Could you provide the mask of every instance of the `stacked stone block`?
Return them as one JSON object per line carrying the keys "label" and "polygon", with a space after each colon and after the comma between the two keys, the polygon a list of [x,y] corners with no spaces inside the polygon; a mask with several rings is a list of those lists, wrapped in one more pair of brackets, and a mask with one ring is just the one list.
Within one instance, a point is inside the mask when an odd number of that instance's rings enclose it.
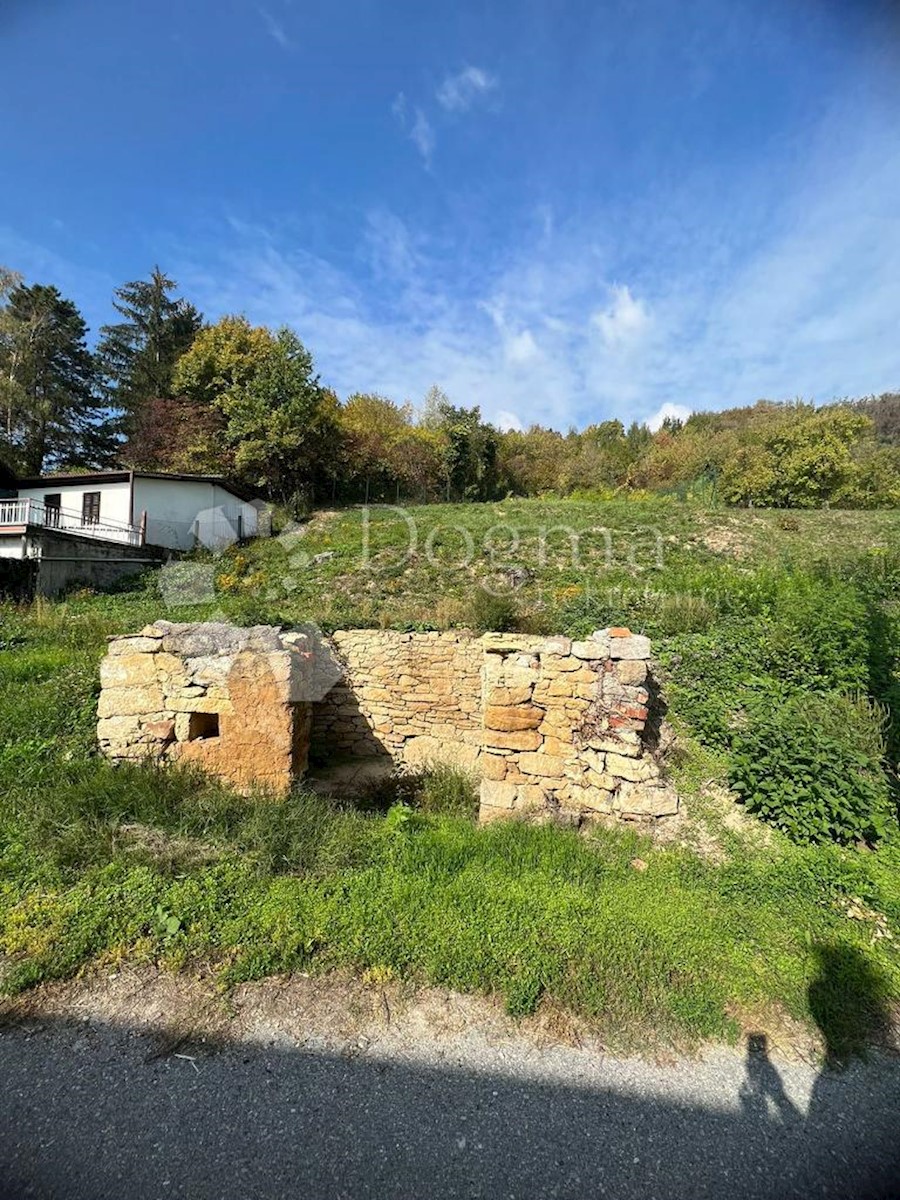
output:
{"label": "stacked stone block", "polygon": [[188,625],[159,621],[136,636],[112,638],[100,669],[101,687],[97,731],[100,750],[114,760],[176,760],[192,763],[244,790],[256,785],[284,795],[307,768],[311,705],[305,700],[311,653],[307,637],[267,626],[242,629],[219,623]]}
{"label": "stacked stone block", "polygon": [[391,631],[353,630],[335,632],[329,640],[344,677],[314,709],[312,738],[315,750],[334,758],[388,755],[399,763],[415,766],[428,762],[446,762],[475,770],[481,741],[481,681],[482,651],[478,640],[467,633],[454,632],[400,633]]}
{"label": "stacked stone block", "polygon": [[659,767],[645,743],[649,696],[647,685],[650,641],[621,627],[597,631],[587,640],[562,638],[540,639],[518,635],[485,634],[483,750],[480,762],[482,821],[522,815],[561,815],[575,820],[613,814],[627,818],[664,816],[677,812],[678,801],[674,790],[662,782]]}

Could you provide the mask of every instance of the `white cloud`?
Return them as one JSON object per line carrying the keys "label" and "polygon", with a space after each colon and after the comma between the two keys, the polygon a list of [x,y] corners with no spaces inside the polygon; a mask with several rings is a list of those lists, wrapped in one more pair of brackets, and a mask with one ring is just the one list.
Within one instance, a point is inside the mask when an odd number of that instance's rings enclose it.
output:
{"label": "white cloud", "polygon": [[606,309],[593,313],[592,322],[599,330],[606,345],[612,347],[630,345],[639,339],[649,324],[649,314],[643,301],[634,298],[628,286],[613,285],[612,290],[612,302]]}
{"label": "white cloud", "polygon": [[287,33],[283,26],[267,8],[259,6],[258,11],[264,23],[266,30],[270,37],[284,49],[293,49],[293,43]]}
{"label": "white cloud", "polygon": [[500,298],[480,301],[478,306],[489,315],[494,326],[500,335],[505,358],[510,365],[524,365],[540,357],[540,350],[529,328],[517,329],[516,325],[507,318],[508,300],[502,295]]}
{"label": "white cloud", "polygon": [[435,134],[432,126],[421,108],[416,108],[414,118],[409,135],[420,154],[426,167],[430,167],[435,146]]}
{"label": "white cloud", "polygon": [[513,364],[525,364],[531,362],[539,356],[539,350],[534,338],[529,330],[526,329],[519,333],[508,337],[505,343],[505,351],[507,360]]}
{"label": "white cloud", "polygon": [[650,416],[645,419],[645,423],[654,432],[660,429],[666,418],[673,418],[684,422],[691,414],[692,410],[684,405],[669,402],[665,402]]}
{"label": "white cloud", "polygon": [[495,414],[493,422],[499,430],[506,432],[510,431],[523,432],[525,428],[524,424],[520,418],[516,413],[506,410],[498,410]]}
{"label": "white cloud", "polygon": [[469,66],[457,73],[446,77],[435,92],[438,103],[448,112],[463,112],[468,110],[476,100],[497,87],[497,79],[482,68]]}

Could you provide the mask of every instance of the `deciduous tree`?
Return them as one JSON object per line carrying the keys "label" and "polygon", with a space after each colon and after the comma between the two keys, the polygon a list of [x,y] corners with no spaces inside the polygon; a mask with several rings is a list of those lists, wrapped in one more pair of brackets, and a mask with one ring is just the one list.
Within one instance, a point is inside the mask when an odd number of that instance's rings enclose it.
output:
{"label": "deciduous tree", "polygon": [[174,386],[203,412],[213,410],[222,416],[220,440],[223,451],[237,476],[283,502],[308,500],[330,475],[328,464],[335,451],[337,439],[337,401],[335,395],[321,386],[310,354],[293,332],[284,328],[275,333],[264,327],[254,327],[243,317],[228,316],[200,332],[189,350],[180,358],[173,376]]}

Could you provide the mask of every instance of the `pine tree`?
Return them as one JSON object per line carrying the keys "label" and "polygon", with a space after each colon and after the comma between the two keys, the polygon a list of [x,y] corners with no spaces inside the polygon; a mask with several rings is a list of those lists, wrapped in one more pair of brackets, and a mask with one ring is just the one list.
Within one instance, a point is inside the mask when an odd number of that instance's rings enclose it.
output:
{"label": "pine tree", "polygon": [[96,364],[86,345],[87,326],[76,306],[52,286],[19,284],[11,290],[0,321],[0,365],[4,386],[4,435],[17,466],[24,474],[38,474],[48,466],[96,466],[107,462],[114,446],[99,397],[95,393]]}
{"label": "pine tree", "polygon": [[178,285],[155,266],[148,281],[132,281],[116,290],[113,305],[125,320],[101,328],[97,352],[106,395],[111,408],[117,411],[123,432],[129,433],[134,427],[138,412],[145,402],[170,395],[174,368],[179,357],[189,348],[202,325],[202,316],[190,302],[170,295]]}

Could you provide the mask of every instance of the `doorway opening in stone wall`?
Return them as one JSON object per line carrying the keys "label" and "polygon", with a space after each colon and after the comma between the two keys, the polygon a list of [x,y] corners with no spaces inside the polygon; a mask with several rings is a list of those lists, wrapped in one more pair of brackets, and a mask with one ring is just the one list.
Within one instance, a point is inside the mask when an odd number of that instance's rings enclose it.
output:
{"label": "doorway opening in stone wall", "polygon": [[391,752],[363,711],[359,699],[348,682],[342,679],[320,702],[312,704],[307,776],[304,783],[316,793],[363,808],[387,808],[391,802],[397,767]]}

